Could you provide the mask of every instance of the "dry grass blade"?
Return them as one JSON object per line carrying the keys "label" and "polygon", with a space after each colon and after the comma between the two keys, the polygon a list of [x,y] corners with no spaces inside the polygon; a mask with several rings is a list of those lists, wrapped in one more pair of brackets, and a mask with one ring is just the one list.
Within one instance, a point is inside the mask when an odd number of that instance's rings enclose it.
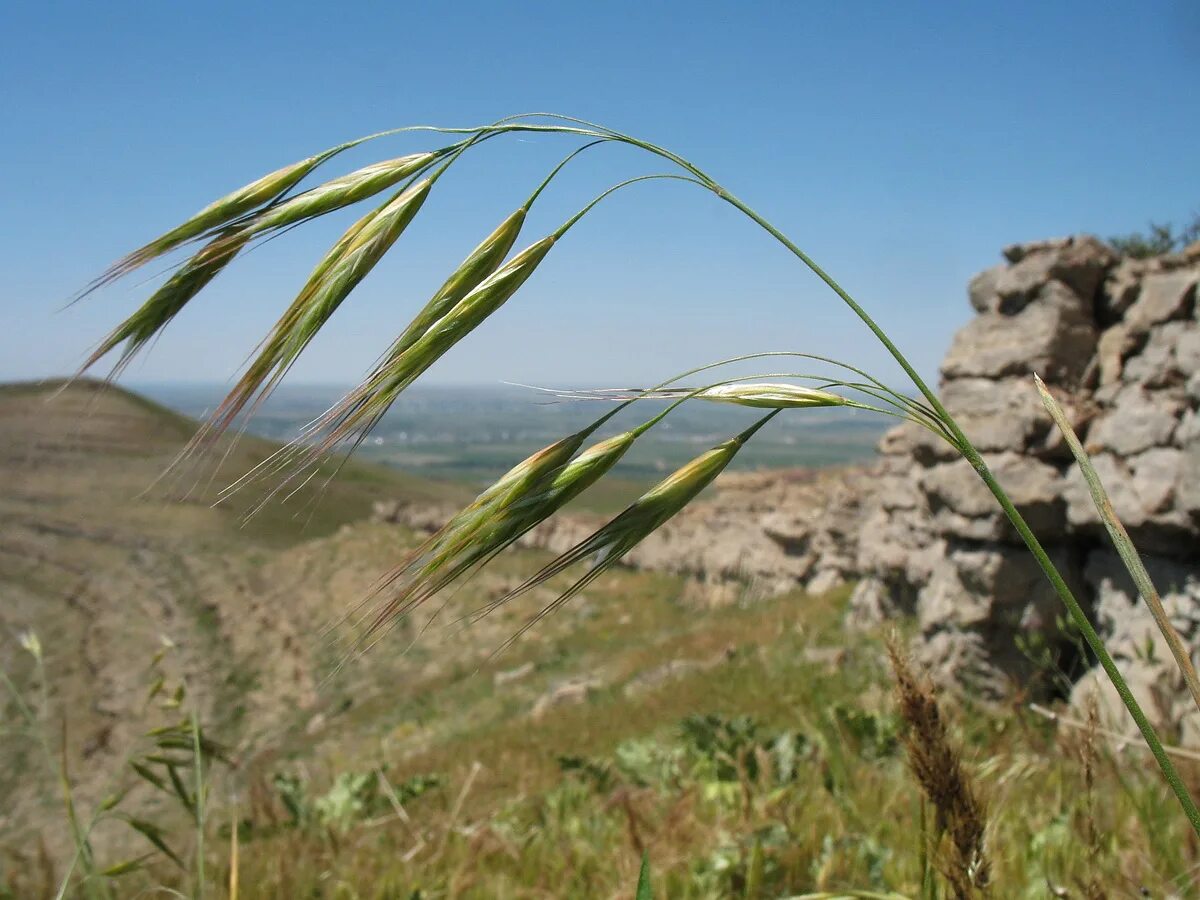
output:
{"label": "dry grass blade", "polygon": [[1092,462],[1061,407],[1053,397],[1040,377],[1035,374],[1034,379],[1043,404],[1066,440],[1081,471],[1100,517],[1118,554],[1130,575],[1164,638],[1198,708],[1200,710],[1200,681],[1190,655],[1178,632],[1171,623],[1156,589],[1133,543],[1118,516]]}
{"label": "dry grass blade", "polygon": [[893,637],[888,642],[888,653],[896,681],[896,696],[900,714],[906,725],[903,740],[913,775],[936,811],[938,829],[948,836],[948,849],[941,869],[958,900],[968,900],[985,894],[990,880],[990,865],[985,846],[986,812],[979,795],[963,765],[959,750],[951,740],[932,684],[916,675]]}

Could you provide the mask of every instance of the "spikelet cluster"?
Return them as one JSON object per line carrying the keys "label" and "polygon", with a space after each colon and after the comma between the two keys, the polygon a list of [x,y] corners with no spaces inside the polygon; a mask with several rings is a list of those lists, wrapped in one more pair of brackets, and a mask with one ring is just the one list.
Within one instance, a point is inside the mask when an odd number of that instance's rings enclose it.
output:
{"label": "spikelet cluster", "polygon": [[268,209],[245,224],[244,229],[250,236],[258,236],[316,218],[373,196],[424,170],[447,152],[449,147],[441,150],[417,153],[372,164],[317,186]]}
{"label": "spikelet cluster", "polygon": [[[274,466],[274,472],[294,465],[295,470],[284,482],[290,481],[319,463],[326,453],[345,440],[361,441],[403,391],[448,351],[506,302],[532,274],[557,240],[553,235],[536,242],[515,255],[451,305],[449,300],[457,291],[440,292],[435,299],[437,308],[450,307],[440,318],[433,318],[429,304],[419,318],[434,320],[418,335],[421,327],[416,320],[366,380],[305,430]],[[476,274],[495,257],[489,252],[481,264],[474,253],[460,269],[470,264]],[[497,250],[504,242],[489,239],[480,249]],[[458,291],[469,279],[455,279]]]}
{"label": "spikelet cluster", "polygon": [[515,588],[492,602],[476,615],[484,615],[540,586],[580,562],[592,557],[593,562],[589,570],[527,623],[505,643],[505,647],[542,619],[562,606],[615,564],[649,535],[659,528],[695,499],[729,464],[754,433],[777,413],[772,412],[740,434],[716,446],[690,461],[648,490],[613,519],[552,561]]}
{"label": "spikelet cluster", "polygon": [[356,221],[317,265],[299,294],[276,324],[241,378],[210,420],[210,426],[217,435],[226,428],[256,393],[262,398],[274,387],[328,319],[399,238],[424,203],[431,189],[431,179],[425,178],[399,192],[385,204]]}
{"label": "spikelet cluster", "polygon": [[389,576],[385,585],[389,599],[376,612],[362,637],[366,638],[427,600],[475,568],[486,563],[575,498],[606,474],[621,459],[643,430],[626,431],[586,448],[567,463],[567,458],[597,426],[592,426],[539,452],[522,462],[450,521]]}
{"label": "spikelet cluster", "polygon": [[114,374],[125,368],[137,353],[169,324],[185,305],[216,277],[246,245],[247,236],[235,231],[214,238],[182,266],[137,310],[107,336],[83,364],[81,371],[85,371],[113,349],[124,343],[120,357],[114,369]]}
{"label": "spikelet cluster", "polygon": [[825,391],[787,383],[756,382],[722,384],[707,388],[694,395],[696,399],[713,402],[729,403],[754,408],[773,409],[845,406],[848,401],[844,397]]}
{"label": "spikelet cluster", "polygon": [[361,201],[425,169],[448,151],[449,147],[374,164],[344,175],[236,221],[237,215],[268,190],[285,184],[290,187],[318,164],[307,160],[267,177],[264,184],[255,183],[210,206],[213,212],[204,212],[125,258],[99,280],[102,284],[128,272],[205,231],[209,223],[227,224],[211,238],[209,243],[185,263],[147,301],[108,336],[82,366],[85,371],[118,345],[125,342],[118,370],[168,324],[252,240]]}
{"label": "spikelet cluster", "polygon": [[285,166],[231,192],[213,202],[177,226],[117,261],[92,284],[91,289],[97,288],[140,268],[149,262],[189,242],[224,227],[261,207],[278,199],[323,163],[358,142],[350,142]]}

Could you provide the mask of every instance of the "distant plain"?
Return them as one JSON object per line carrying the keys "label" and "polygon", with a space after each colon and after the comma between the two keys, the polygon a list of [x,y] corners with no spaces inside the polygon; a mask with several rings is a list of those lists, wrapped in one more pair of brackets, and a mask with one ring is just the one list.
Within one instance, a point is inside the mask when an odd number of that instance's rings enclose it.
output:
{"label": "distant plain", "polygon": [[[588,424],[610,407],[603,401],[563,401],[531,389],[505,385],[472,387],[419,385],[406,392],[358,451],[359,458],[436,479],[484,486],[533,451]],[[734,461],[735,469],[814,467],[860,462],[874,455],[876,443],[889,422],[876,415],[848,410],[810,410],[779,417]],[[619,494],[652,482],[712,445],[731,436],[754,419],[754,411],[714,404],[688,403],[639,441],[614,471],[613,489]],[[248,425],[249,433],[283,443],[294,438],[303,426],[326,410],[344,394],[344,389],[327,385],[280,387]],[[135,384],[133,389],[184,415],[201,420],[218,405],[225,392],[220,384]],[[632,426],[662,407],[659,401],[643,401],[620,413],[603,434]]]}

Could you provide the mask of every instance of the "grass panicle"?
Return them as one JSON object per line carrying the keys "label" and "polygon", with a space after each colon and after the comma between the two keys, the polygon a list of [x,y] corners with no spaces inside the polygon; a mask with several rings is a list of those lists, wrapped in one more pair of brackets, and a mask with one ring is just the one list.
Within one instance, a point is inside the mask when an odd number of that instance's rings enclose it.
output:
{"label": "grass panicle", "polygon": [[522,206],[505,218],[460,264],[418,313],[392,345],[381,368],[404,352],[437,321],[500,266],[512,248],[521,230],[528,212],[528,206]]}
{"label": "grass panicle", "polygon": [[432,598],[453,583],[493,558],[550,517],[606,474],[624,456],[642,431],[632,430],[609,437],[583,450],[576,458],[539,478],[524,480],[525,491],[507,491],[505,504],[491,504],[494,508],[481,514],[476,502],[452,519],[410,558],[389,576],[389,586],[402,582],[365,631],[365,638]]}
{"label": "grass panicle", "polygon": [[[447,522],[382,579],[372,596],[388,593],[388,600],[372,614],[372,621],[361,638],[368,638],[385,625],[429,597],[462,571],[461,560],[481,532],[494,531],[496,522],[503,518],[508,508],[540,487],[556,471],[568,462],[586,438],[589,429],[565,437],[539,450],[516,465]],[[398,582],[404,582],[398,589],[393,589]]]}
{"label": "grass panicle", "polygon": [[[471,289],[370,380],[375,411],[357,412],[352,406],[337,408],[310,428],[278,459],[271,460],[265,471],[278,471],[297,459],[313,462],[344,437],[365,434],[387,405],[447,351],[506,302],[534,270],[558,238],[601,200],[627,185],[652,179],[676,179],[701,187],[748,218],[816,275],[859,319],[911,381],[921,398],[914,400],[886,391],[887,403],[895,402],[921,423],[941,434],[973,469],[1005,513],[1066,609],[1131,715],[1195,833],[1200,836],[1200,812],[1151,723],[1065,579],[981,455],[932,388],[869,312],[811,257],[776,226],[688,160],[656,144],[579,119],[540,113],[506,118],[489,126],[460,129],[423,126],[418,130],[469,136],[449,147],[374,164],[229,223],[217,241],[235,241],[266,236],[367,197],[416,174],[446,154],[463,151],[474,143],[502,134],[534,133],[565,135],[617,142],[646,152],[677,167],[674,172],[633,177],[606,190],[552,234],[527,248]],[[233,255],[209,245],[179,272],[183,283],[173,284],[165,299],[117,330],[124,335],[107,342],[110,348],[128,338],[130,342],[123,362],[178,311]],[[632,527],[645,521],[654,504],[645,498],[640,517],[636,505],[618,530],[597,537],[604,552],[620,552]]]}
{"label": "grass panicle", "polygon": [[[368,382],[374,401],[385,409],[443,355],[509,299],[533,272],[555,242],[551,236],[537,241],[515,256],[471,291],[409,347],[393,359],[389,367]],[[254,479],[268,478],[290,468],[291,472],[267,496],[267,500],[299,478],[303,484],[327,454],[343,441],[352,436],[354,447],[364,438],[381,413],[371,415],[345,398],[301,432],[295,440],[253,472],[225,490],[225,497]]]}
{"label": "grass panicle", "polygon": [[328,439],[324,444],[327,449],[352,434],[362,439],[399,396],[394,375],[412,362],[404,354],[440,319],[449,312],[485,279],[494,273],[510,251],[524,223],[527,207],[521,207],[505,219],[459,266],[419,312],[391,346],[363,383],[347,394],[323,419],[323,423],[332,426]]}
{"label": "grass panicle", "polygon": [[153,338],[254,239],[361,201],[422,171],[452,149],[444,149],[415,154],[370,165],[313,188],[290,199],[272,206],[243,222],[231,225],[219,233],[166,281],[138,310],[102,341],[81,367],[81,374],[124,341],[126,346],[114,370],[114,376],[125,368],[135,355]]}
{"label": "grass panicle", "polygon": [[585,439],[638,398],[628,399],[582,430],[540,451],[518,465],[443,526],[387,577],[378,590],[392,589],[390,598],[376,614],[359,642],[426,601],[467,573],[485,564],[589,488],[612,469],[639,438],[687,400],[703,394],[714,387],[695,389],[635,428],[597,442],[566,463],[565,458],[553,469],[548,462],[573,455]]}
{"label": "grass panicle", "polygon": [[[558,173],[577,155],[604,141],[595,141],[577,148],[556,165],[519,208],[508,216],[462,261],[393,343],[365,380],[343,398],[304,435],[308,440],[324,433],[316,442],[318,450],[305,456],[307,465],[342,441],[352,437],[356,445],[366,437],[407,386],[449,347],[438,349],[435,356],[423,361],[408,352],[436,325],[462,323],[463,314],[473,307],[464,303],[498,272],[519,236],[530,208]],[[473,309],[497,308],[524,282],[553,243],[564,232],[564,228],[513,258],[501,271],[507,273],[489,293],[475,299]],[[446,318],[458,310],[457,318]],[[449,343],[457,342],[463,332]]]}
{"label": "grass panicle", "polygon": [[900,715],[906,726],[902,739],[913,775],[935,811],[937,832],[946,837],[941,868],[956,900],[966,900],[986,896],[990,880],[990,863],[985,843],[986,809],[979,793],[963,763],[960,751],[951,738],[933,686],[928,680],[917,676],[894,637],[888,643],[888,653],[896,684],[896,697]]}
{"label": "grass panicle", "polygon": [[533,243],[500,267],[469,292],[394,359],[394,365],[378,377],[377,382],[385,393],[397,394],[410,385],[448,350],[503,305],[533,273],[554,245],[556,237],[548,236]]}

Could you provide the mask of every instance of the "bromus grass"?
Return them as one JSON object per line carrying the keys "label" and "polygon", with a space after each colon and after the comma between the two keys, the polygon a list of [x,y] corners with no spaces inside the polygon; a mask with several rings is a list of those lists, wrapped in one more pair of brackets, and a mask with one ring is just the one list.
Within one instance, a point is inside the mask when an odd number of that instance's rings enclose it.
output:
{"label": "bromus grass", "polygon": [[[613,142],[641,150],[673,165],[672,172],[639,176],[609,187],[560,227],[500,264],[515,240],[520,221],[506,221],[454,273],[397,338],[365,383],[302,433],[290,449],[265,463],[251,478],[274,476],[296,467],[282,482],[312,477],[316,461],[345,441],[355,446],[399,395],[434,363],[505,304],[534,273],[558,240],[606,196],[638,182],[669,179],[700,188],[745,215],[812,271],[861,320],[909,378],[919,397],[912,398],[873,379],[816,381],[813,391],[849,386],[884,405],[875,409],[918,422],[943,437],[971,466],[995,498],[1066,607],[1076,628],[1115,686],[1195,832],[1200,836],[1200,812],[1144,713],[1075,596],[970,439],[889,336],[844,288],[773,224],[691,162],[659,145],[584,120],[547,114],[529,114],[478,127],[397,129],[403,131],[463,136],[457,143],[381,162],[254,210],[251,206],[294,184],[306,167],[287,168],[224,199],[128,257],[99,279],[104,284],[172,247],[197,238],[210,242],[102,344],[89,365],[125,341],[120,367],[227,265],[248,241],[270,235],[367,198],[418,174],[445,157],[457,158],[485,140],[529,131],[584,142]],[[425,198],[428,182],[417,182],[354,228],[317,269],[318,280],[266,339],[264,356],[242,391],[248,397],[263,379],[280,377],[345,298],[350,289],[392,245]],[[560,604],[595,578],[700,492],[753,434],[753,429],[695,459],[521,588],[526,590],[588,555],[599,554],[599,562],[555,602]],[[385,619],[473,556],[462,542],[497,528],[502,536],[519,526],[505,523],[515,507],[492,503],[492,497],[435,540],[435,555],[420,566],[416,592],[385,608]],[[788,411],[821,404],[822,395],[761,383],[754,387],[722,387],[704,399]],[[480,563],[505,542],[500,536],[477,544]],[[573,455],[572,438],[554,453]],[[215,424],[217,433],[232,420],[227,417]],[[236,397],[225,412],[239,408]]]}
{"label": "bromus grass", "polygon": [[693,459],[654,486],[608,523],[549,563],[528,579],[476,614],[477,618],[534,589],[579,562],[594,556],[595,562],[587,572],[532,618],[495,652],[500,652],[546,616],[559,608],[615,564],[646,537],[664,524],[691,502],[721,473],[756,432],[780,411],[775,409],[739,434]]}

